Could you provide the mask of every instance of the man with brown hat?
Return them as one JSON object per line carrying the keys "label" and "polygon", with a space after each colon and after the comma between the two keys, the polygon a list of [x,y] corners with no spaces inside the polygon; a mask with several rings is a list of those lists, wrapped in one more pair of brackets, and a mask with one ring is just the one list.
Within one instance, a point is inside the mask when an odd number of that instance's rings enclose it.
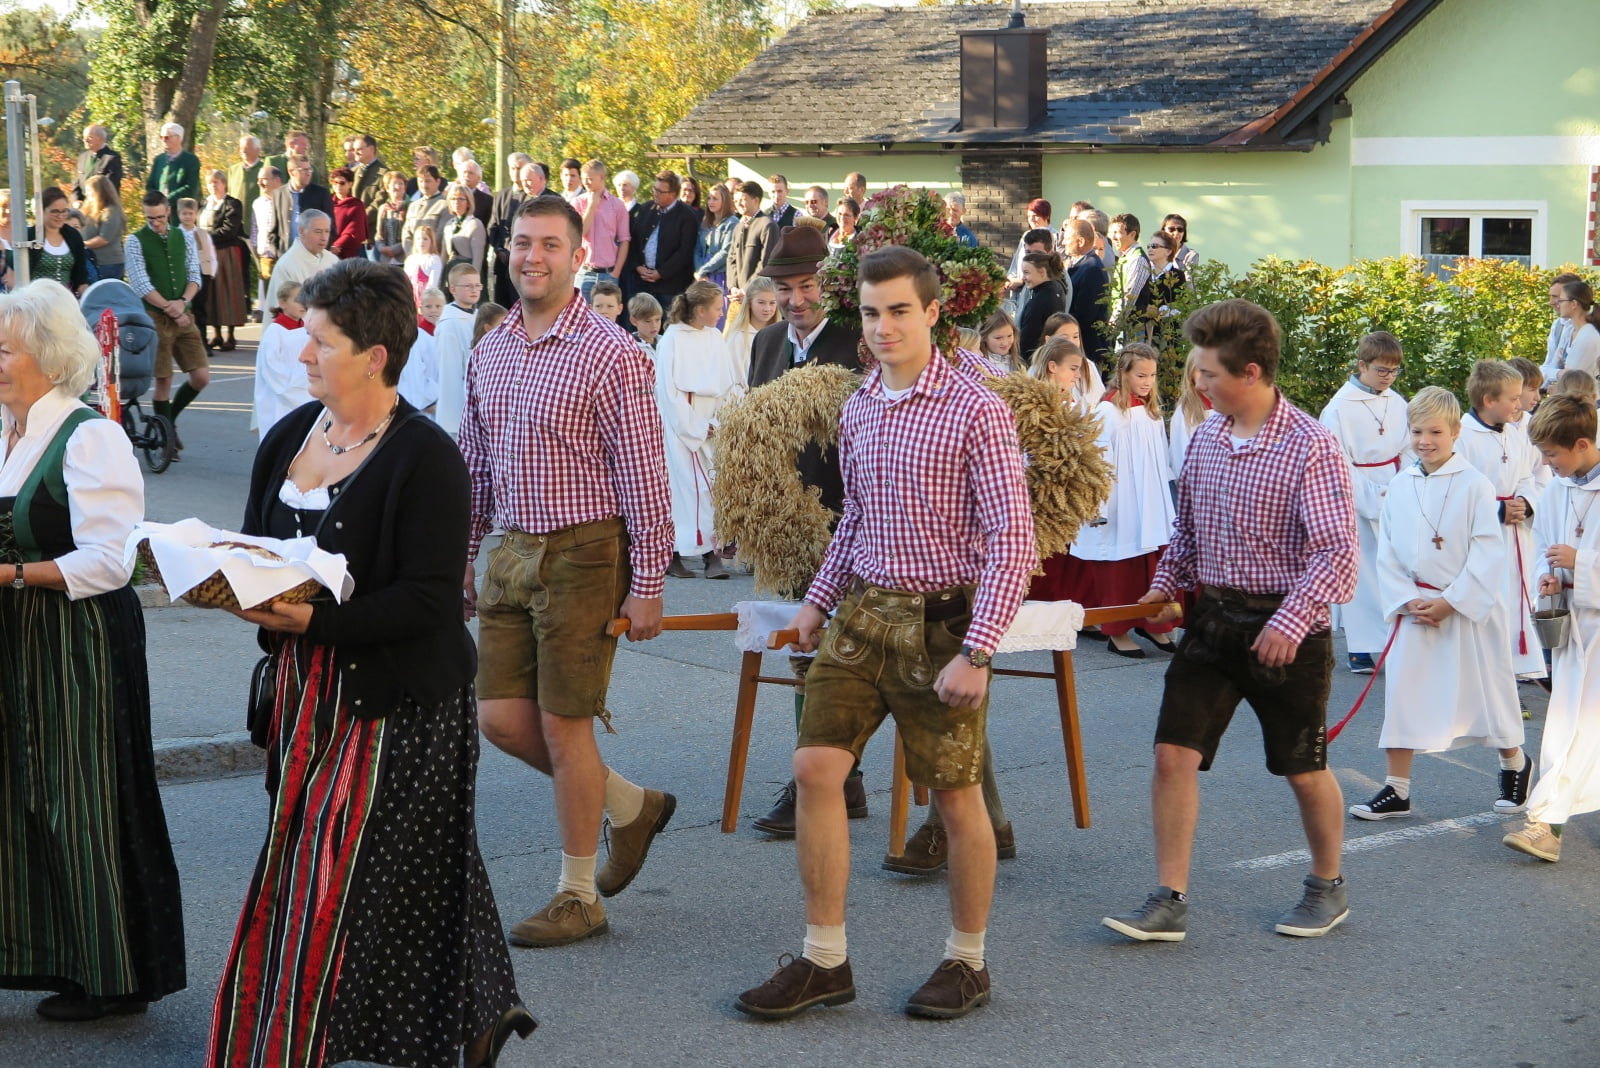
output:
{"label": "man with brown hat", "polygon": [[[760,330],[752,341],[748,383],[752,389],[773,381],[792,369],[816,363],[844,365],[857,372],[863,370],[859,352],[862,336],[860,329],[844,327],[829,322],[824,314],[818,272],[828,252],[823,232],[810,227],[793,227],[781,230],[774,250],[759,274],[775,281],[783,320]],[[803,484],[820,489],[821,502],[838,517],[843,507],[843,485],[836,448],[812,444],[801,453],[796,464]],[[754,821],[753,827],[775,837],[794,837],[796,788],[792,778],[784,787],[772,812]],[[863,779],[857,767],[845,783],[846,807],[851,818],[866,818],[868,811]],[[811,662],[810,657],[791,657],[791,665],[801,684],[796,690],[795,705],[797,731],[804,706],[804,679]]]}

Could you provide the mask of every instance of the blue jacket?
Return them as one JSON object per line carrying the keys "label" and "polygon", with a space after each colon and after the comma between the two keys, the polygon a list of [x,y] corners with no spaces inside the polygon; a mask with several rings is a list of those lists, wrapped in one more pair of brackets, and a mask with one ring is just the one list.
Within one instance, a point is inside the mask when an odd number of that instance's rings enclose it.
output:
{"label": "blue jacket", "polygon": [[702,230],[696,244],[694,260],[696,278],[703,278],[716,273],[725,273],[733,231],[738,221],[738,215],[731,215],[715,226]]}

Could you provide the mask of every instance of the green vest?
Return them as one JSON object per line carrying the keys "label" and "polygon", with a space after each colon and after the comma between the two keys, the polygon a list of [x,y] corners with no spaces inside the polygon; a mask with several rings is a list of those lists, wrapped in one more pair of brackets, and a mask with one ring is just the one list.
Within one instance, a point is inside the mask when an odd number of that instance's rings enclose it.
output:
{"label": "green vest", "polygon": [[147,225],[136,231],[135,236],[142,252],[146,272],[155,290],[168,300],[181,299],[188,284],[187,265],[187,242],[180,227],[172,223],[165,238],[158,235]]}

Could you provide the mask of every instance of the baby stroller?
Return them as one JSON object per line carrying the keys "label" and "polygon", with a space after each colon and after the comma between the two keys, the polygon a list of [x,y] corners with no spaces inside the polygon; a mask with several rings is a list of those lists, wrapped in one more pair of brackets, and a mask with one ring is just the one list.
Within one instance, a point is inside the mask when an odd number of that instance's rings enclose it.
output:
{"label": "baby stroller", "polygon": [[144,303],[125,281],[106,278],[89,286],[80,300],[81,311],[90,329],[94,330],[108,308],[116,318],[120,361],[112,361],[119,368],[118,379],[121,423],[135,449],[142,451],[151,473],[161,473],[168,468],[176,452],[175,434],[170,420],[165,416],[144,410],[138,401],[152,383],[158,344],[157,335]]}

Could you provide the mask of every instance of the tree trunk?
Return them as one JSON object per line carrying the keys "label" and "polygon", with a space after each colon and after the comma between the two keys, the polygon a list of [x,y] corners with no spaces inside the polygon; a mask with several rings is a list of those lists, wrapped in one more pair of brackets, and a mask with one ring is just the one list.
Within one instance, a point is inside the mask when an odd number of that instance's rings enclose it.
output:
{"label": "tree trunk", "polygon": [[219,26],[227,5],[227,0],[212,0],[196,11],[189,24],[182,73],[176,81],[169,102],[170,120],[184,127],[186,144],[191,147],[195,144],[195,125],[215,53]]}

